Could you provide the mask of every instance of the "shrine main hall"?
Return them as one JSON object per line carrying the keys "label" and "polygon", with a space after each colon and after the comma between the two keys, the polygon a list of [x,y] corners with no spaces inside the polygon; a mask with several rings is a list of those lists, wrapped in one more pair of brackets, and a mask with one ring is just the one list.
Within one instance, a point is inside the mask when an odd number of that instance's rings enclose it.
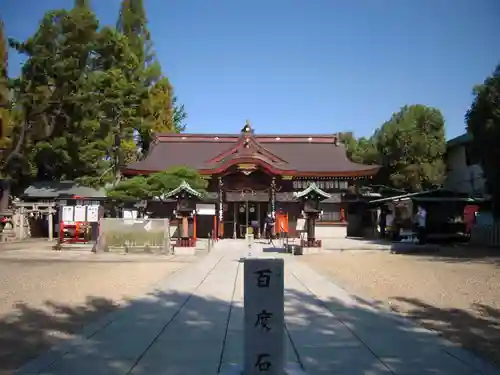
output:
{"label": "shrine main hall", "polygon": [[[261,229],[268,212],[275,216],[281,227],[285,226],[289,234],[293,236],[297,220],[301,213],[301,207],[295,196],[313,183],[330,197],[320,202],[321,215],[316,223],[318,237],[334,237],[345,234],[348,217],[347,210],[349,203],[346,194],[351,186],[378,173],[379,166],[354,163],[347,156],[345,147],[339,141],[338,135],[286,135],[256,134],[248,122],[237,134],[158,134],[145,158],[126,167],[122,173],[127,176],[145,175],[181,166],[193,168],[208,179],[207,193],[203,196],[203,206],[213,205],[213,221],[198,220],[198,232],[209,232],[215,227],[219,238],[243,238],[247,227],[258,222]],[[169,208],[171,216],[176,207],[173,203]],[[196,233],[201,238],[204,233]]]}

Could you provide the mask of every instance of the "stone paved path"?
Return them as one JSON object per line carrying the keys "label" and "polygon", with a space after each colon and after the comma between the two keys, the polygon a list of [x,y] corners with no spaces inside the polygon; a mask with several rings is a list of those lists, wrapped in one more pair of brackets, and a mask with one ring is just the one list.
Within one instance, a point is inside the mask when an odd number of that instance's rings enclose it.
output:
{"label": "stone paved path", "polygon": [[[238,260],[249,253],[243,241],[224,240],[208,255],[198,262],[171,276],[151,294],[135,301],[128,307],[85,329],[79,337],[51,351],[20,369],[17,374],[72,375],[102,374],[113,375],[214,375],[233,363],[242,362],[243,281],[243,264]],[[285,305],[288,361],[298,364],[310,375],[356,374],[371,375],[386,374],[409,375],[439,374],[444,375],[500,375],[498,369],[463,350],[441,340],[434,334],[390,313],[379,311],[367,302],[354,298],[325,278],[287,254],[272,253],[255,243],[254,254],[264,257],[285,257]]]}

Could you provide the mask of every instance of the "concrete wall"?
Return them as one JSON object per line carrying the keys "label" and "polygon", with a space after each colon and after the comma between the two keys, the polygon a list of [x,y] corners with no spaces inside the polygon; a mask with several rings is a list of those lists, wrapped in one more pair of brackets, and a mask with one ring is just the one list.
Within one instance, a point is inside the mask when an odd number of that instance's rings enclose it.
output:
{"label": "concrete wall", "polygon": [[477,194],[484,195],[484,181],[482,168],[479,164],[467,166],[466,159],[465,145],[458,145],[448,150],[446,160],[447,174],[444,188],[461,193],[467,193],[472,195]]}

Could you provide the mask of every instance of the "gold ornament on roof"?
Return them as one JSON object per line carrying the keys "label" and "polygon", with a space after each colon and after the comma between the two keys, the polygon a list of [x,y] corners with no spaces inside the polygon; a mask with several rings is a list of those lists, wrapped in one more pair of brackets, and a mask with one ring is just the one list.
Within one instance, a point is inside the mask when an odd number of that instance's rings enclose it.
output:
{"label": "gold ornament on roof", "polygon": [[247,118],[245,125],[242,130],[243,133],[250,133],[252,130],[250,123],[250,122]]}

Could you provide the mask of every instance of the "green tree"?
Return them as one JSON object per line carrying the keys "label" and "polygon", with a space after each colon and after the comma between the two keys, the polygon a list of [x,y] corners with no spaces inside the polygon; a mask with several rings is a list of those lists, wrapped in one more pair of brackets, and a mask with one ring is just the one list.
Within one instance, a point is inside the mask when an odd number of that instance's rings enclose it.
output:
{"label": "green tree", "polygon": [[345,145],[348,157],[354,162],[366,164],[377,164],[383,166],[373,182],[395,188],[410,191],[419,191],[441,185],[444,180],[445,169],[444,158],[446,147],[444,128],[444,118],[438,109],[421,105],[410,105],[403,107],[378,129],[374,133],[370,138],[361,137],[357,140],[351,132],[340,134],[339,140]]}
{"label": "green tree", "polygon": [[[0,167],[0,180],[7,177],[5,169],[5,156],[11,145],[11,137],[10,133],[11,125],[8,108],[10,104],[7,69],[8,71],[8,50],[4,32],[3,22],[0,19]],[[7,208],[10,191],[6,184],[5,187],[0,190],[0,212],[3,212]]]}
{"label": "green tree", "polygon": [[467,125],[467,130],[472,134],[473,140],[473,145],[481,159],[481,164],[485,175],[488,191],[492,196],[493,206],[493,210],[496,217],[500,217],[500,108],[500,63],[496,68],[491,76],[487,77],[483,84],[475,87],[474,92],[475,97],[472,104],[465,117]]}
{"label": "green tree", "polygon": [[193,189],[200,193],[204,193],[207,186],[207,182],[195,169],[184,167],[175,167],[166,171],[156,173],[146,176],[137,176],[123,180],[113,188],[108,189],[107,194],[111,198],[124,201],[151,199],[155,197],[161,197],[179,186],[184,181],[188,183]]}
{"label": "green tree", "polygon": [[[8,147],[7,142],[9,142],[10,138],[8,134],[10,126],[10,121],[8,118],[8,110],[10,106],[10,99],[8,83],[8,76],[7,72],[8,68],[8,50],[4,32],[3,22],[0,19],[0,150],[3,150]],[[0,162],[5,162],[2,158],[2,153],[0,153]]]}
{"label": "green tree", "polygon": [[74,5],[75,9],[77,7],[83,8],[90,9],[90,5],[89,0],[76,0],[74,1]]}
{"label": "green tree", "polygon": [[117,28],[121,32],[128,38],[132,50],[138,58],[143,70],[137,77],[146,87],[150,88],[149,97],[144,103],[142,110],[143,118],[139,132],[139,143],[144,153],[148,150],[152,137],[152,133],[165,132],[179,132],[185,129],[184,122],[187,116],[183,105],[177,105],[177,99],[173,94],[173,88],[167,78],[162,75],[161,67],[156,57],[150,32],[147,26],[148,21],[142,0],[122,0]]}
{"label": "green tree", "polygon": [[123,0],[121,4],[119,17],[116,27],[117,30],[127,37],[131,50],[137,57],[144,69],[140,78],[144,81],[145,85],[149,87],[161,78],[161,67],[157,59],[153,48],[153,44],[150,32],[147,26],[148,22],[144,6],[142,0]]}
{"label": "green tree", "polygon": [[137,157],[137,150],[134,140],[134,133],[140,125],[141,105],[148,95],[148,91],[136,77],[141,68],[138,58],[132,51],[126,37],[112,28],[104,28],[96,38],[97,42],[94,53],[93,70],[87,82],[89,87],[85,90],[89,98],[87,109],[95,114],[95,119],[88,123],[87,137],[89,141],[82,151],[86,157],[81,156],[86,164],[99,163],[93,169],[101,171],[109,164],[108,169],[99,176],[87,174],[80,180],[86,184],[94,185],[112,181],[116,183],[120,181],[120,169],[126,164],[135,161]]}
{"label": "green tree", "polygon": [[356,163],[367,164],[377,164],[380,162],[380,158],[373,137],[371,138],[362,137],[358,139],[354,137],[353,132],[345,132],[339,134],[339,141],[345,146],[348,158]]}
{"label": "green tree", "polygon": [[[0,19],[0,166],[4,166],[6,153],[11,147],[12,123],[10,113],[11,102],[8,75],[8,51],[7,42],[4,35],[4,28],[3,23]],[[2,175],[3,170],[0,170],[0,178]]]}
{"label": "green tree", "polygon": [[[21,113],[22,126],[14,154],[28,158],[34,176],[41,180],[64,179],[74,179],[93,170],[82,162],[81,149],[87,142],[85,124],[93,114],[84,112],[85,103],[81,99],[86,96],[81,92],[89,75],[94,46],[99,25],[95,16],[87,7],[76,7],[70,11],[64,10],[47,12],[34,35],[24,42],[11,41],[11,45],[19,52],[27,56],[21,75],[15,82],[16,107]],[[24,152],[30,150],[29,155]]]}
{"label": "green tree", "polygon": [[176,98],[173,94],[173,89],[168,79],[165,76],[155,83],[149,91],[148,100],[144,103],[145,111],[142,112],[147,115],[146,122],[147,127],[141,131],[141,149],[146,152],[154,134],[162,133],[179,132],[184,130],[184,120],[186,116],[183,105],[176,107]]}
{"label": "green tree", "polygon": [[74,9],[47,11],[35,33],[25,41],[10,40],[10,46],[26,57],[19,77],[7,83],[7,48],[0,28],[0,118],[3,122],[0,146],[9,151],[0,157],[0,172],[21,181],[31,177],[40,180],[74,180],[91,186],[120,181],[120,167],[139,158],[136,136],[145,135],[149,144],[153,132],[179,131],[186,116],[183,106],[177,105],[171,85],[161,74],[161,70],[154,53],[142,2],[138,0],[124,0],[118,30],[107,27],[100,29],[98,20],[90,8],[88,0],[74,0]]}
{"label": "green tree", "polygon": [[16,83],[17,106],[22,114],[23,125],[15,153],[21,155],[23,150],[29,150],[27,157],[33,175],[40,180],[55,180],[68,179],[92,186],[120,180],[120,167],[137,159],[137,149],[134,139],[134,133],[142,129],[141,105],[148,99],[148,89],[138,77],[142,77],[143,69],[141,62],[133,51],[127,37],[108,26],[99,31],[99,23],[85,1],[76,1],[74,9],[48,12],[43,19],[37,32],[25,42],[12,41],[12,45],[21,53],[26,54],[28,58]]}
{"label": "green tree", "polygon": [[185,122],[188,116],[186,110],[185,112],[185,108],[184,104],[180,104],[179,105],[177,96],[173,96],[172,103],[174,110],[173,120],[174,126],[176,132],[182,132],[184,131],[186,127],[186,123]]}
{"label": "green tree", "polygon": [[7,108],[10,100],[10,98],[8,83],[8,51],[7,42],[4,33],[4,25],[2,20],[0,20],[0,108]]}
{"label": "green tree", "polygon": [[404,106],[399,112],[393,114],[389,120],[373,135],[373,141],[376,145],[383,169],[382,173],[387,176],[389,184],[397,188],[402,188],[409,191],[419,191],[439,186],[443,183],[445,172],[444,155],[446,151],[446,145],[444,127],[444,118],[438,109],[421,105]]}

